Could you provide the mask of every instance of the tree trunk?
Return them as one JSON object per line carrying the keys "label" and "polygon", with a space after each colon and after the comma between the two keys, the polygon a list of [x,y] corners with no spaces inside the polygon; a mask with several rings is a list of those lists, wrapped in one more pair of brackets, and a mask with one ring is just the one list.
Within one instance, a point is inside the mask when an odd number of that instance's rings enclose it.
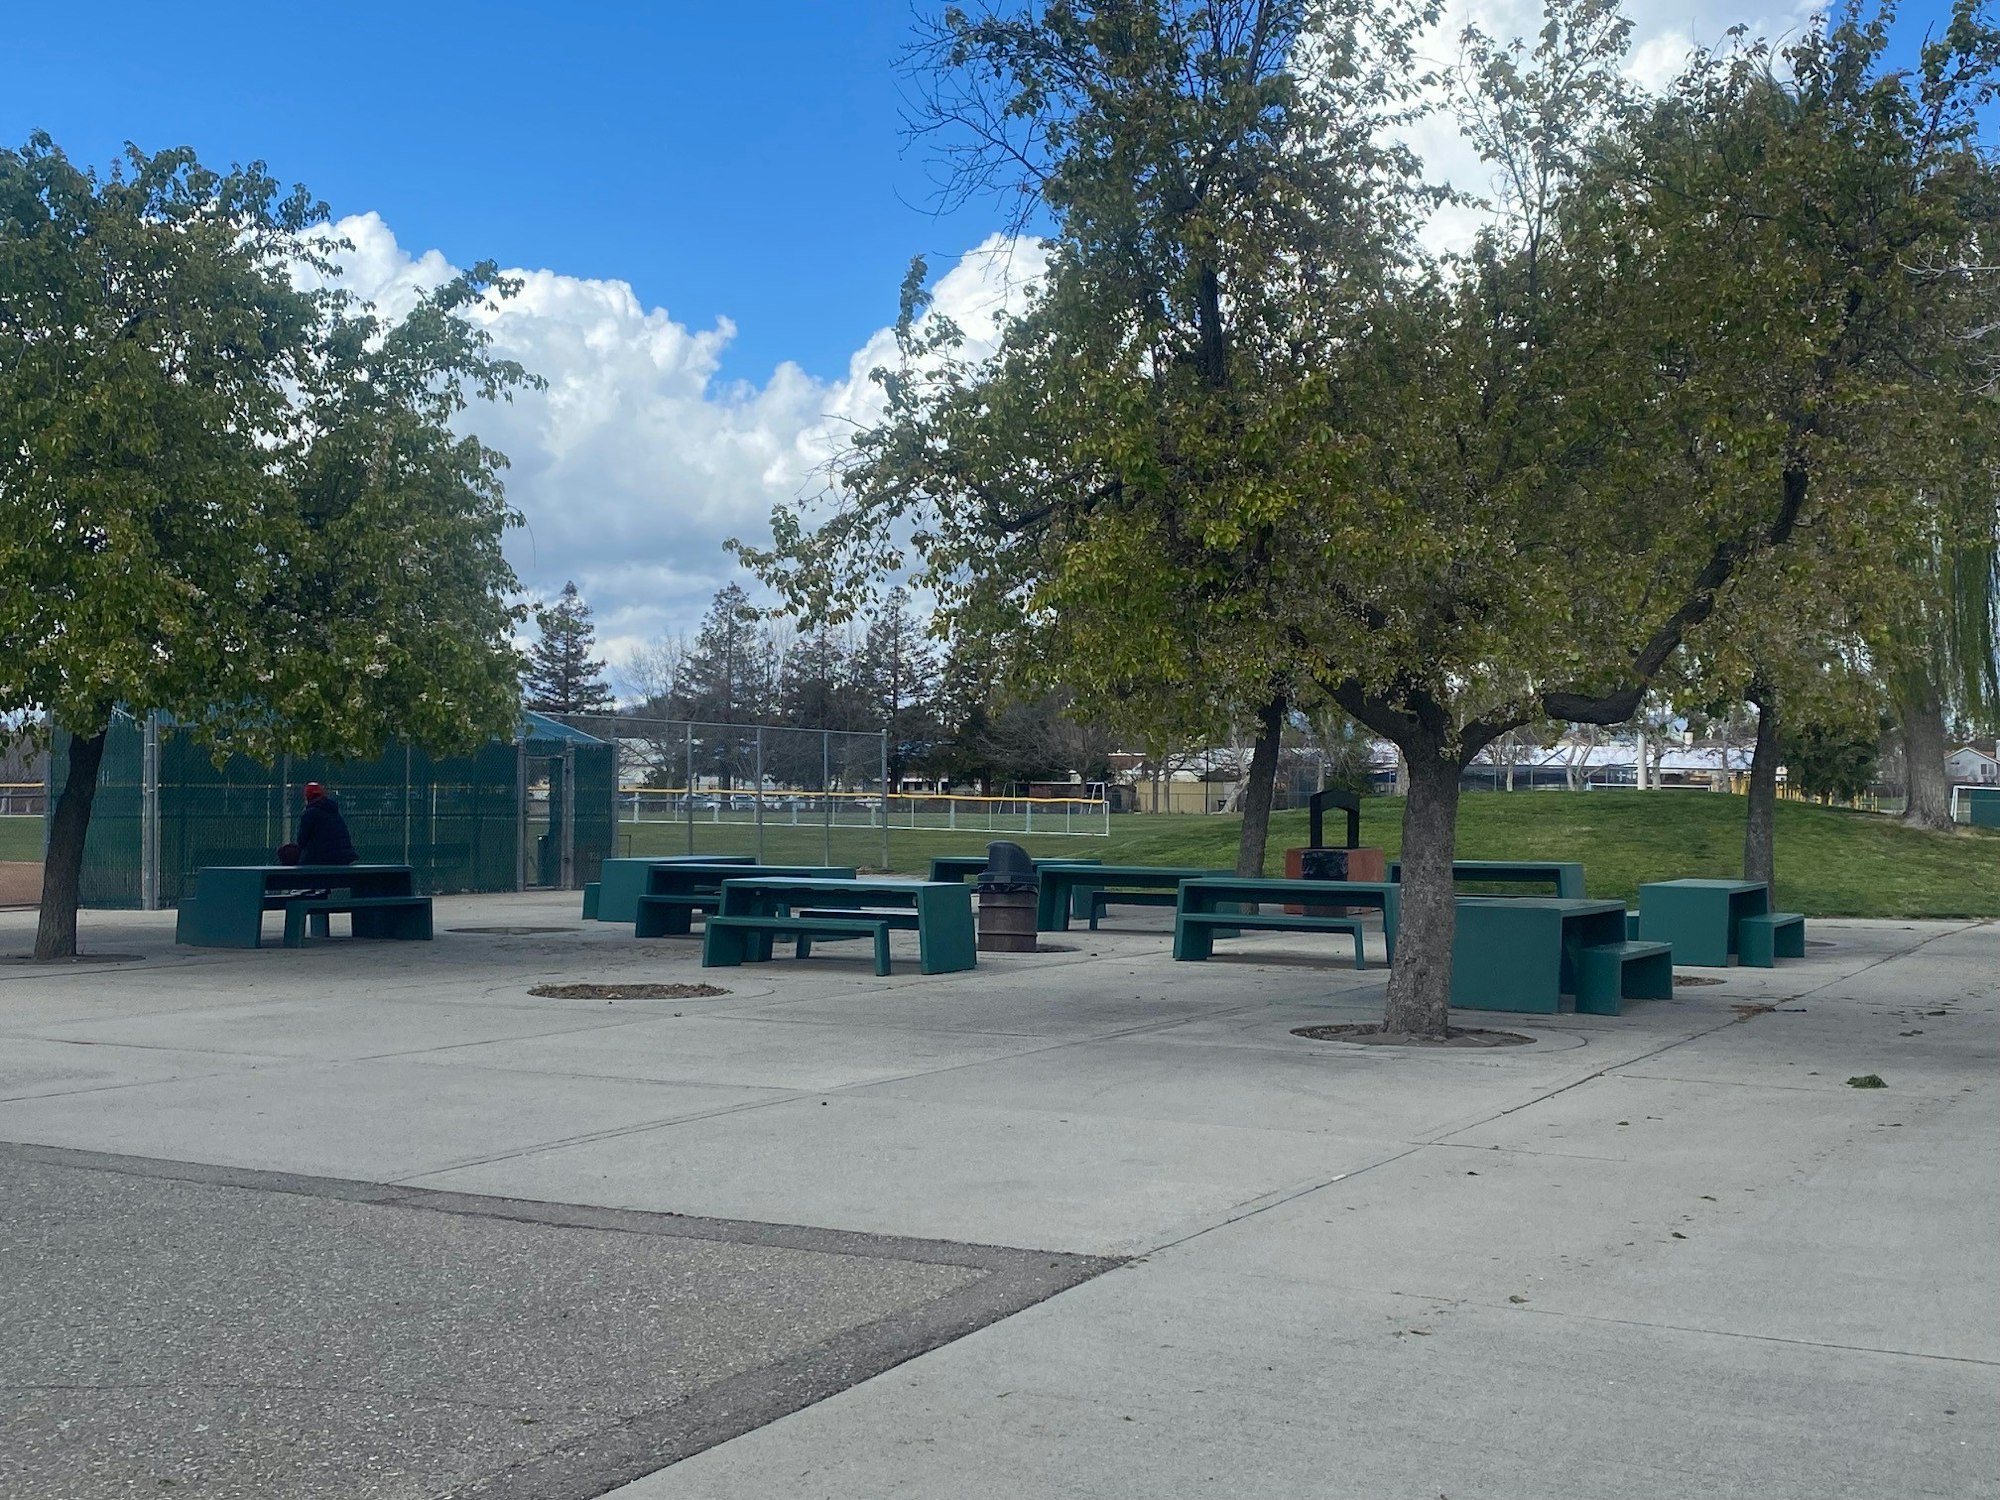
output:
{"label": "tree trunk", "polygon": [[1940,697],[1928,672],[1918,672],[1896,694],[1903,741],[1907,798],[1903,821],[1908,826],[1942,829],[1951,828],[1948,778],[1945,763],[1947,751],[1945,727]]}
{"label": "tree trunk", "polygon": [[1286,697],[1280,692],[1258,711],[1258,734],[1254,745],[1245,795],[1236,872],[1240,876],[1254,878],[1263,876],[1269,821],[1274,792],[1275,773],[1286,714]]}
{"label": "tree trunk", "polygon": [[89,737],[73,736],[69,740],[65,786],[54,808],[46,853],[34,956],[38,961],[73,957],[77,951],[77,918],[84,847],[101,763],[108,736],[108,725]]}
{"label": "tree trunk", "polygon": [[1776,774],[1779,755],[1777,742],[1778,722],[1774,693],[1753,686],[1751,700],[1758,708],[1758,721],[1749,784],[1743,868],[1744,880],[1771,882],[1774,878],[1774,830]]}
{"label": "tree trunk", "polygon": [[1442,755],[1434,746],[1406,750],[1411,785],[1403,819],[1400,922],[1383,1023],[1384,1031],[1436,1039],[1447,1036],[1455,923],[1455,896],[1452,874],[1461,764]]}

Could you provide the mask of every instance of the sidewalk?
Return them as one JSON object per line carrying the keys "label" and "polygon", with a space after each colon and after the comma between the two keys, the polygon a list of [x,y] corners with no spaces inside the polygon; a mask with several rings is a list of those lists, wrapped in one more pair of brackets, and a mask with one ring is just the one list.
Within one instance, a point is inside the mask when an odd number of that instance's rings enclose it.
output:
{"label": "sidewalk", "polygon": [[[1619,1018],[1481,1019],[1535,1037],[1529,1048],[1411,1053],[1304,1041],[1291,1028],[1375,1014],[1385,973],[1342,970],[1310,939],[1246,940],[1227,961],[1174,965],[1147,914],[1113,932],[1064,934],[1072,953],[987,959],[975,974],[879,980],[851,955],[704,973],[688,944],[637,944],[616,928],[577,930],[571,899],[491,896],[439,902],[439,941],[190,956],[159,917],[103,916],[86,944],[145,958],[58,974],[0,964],[0,1140],[470,1194],[1129,1260],[1127,1264],[622,1489],[620,1496],[1341,1496],[1980,1495],[2000,1493],[2000,1303],[1995,1288],[1999,929],[1990,924],[1815,922],[1807,958],[1774,971],[1731,971]],[[718,982],[727,996],[669,1001],[556,1001],[525,994],[539,980]],[[21,944],[23,917],[0,913],[0,950]],[[475,926],[569,928],[516,935],[450,931]],[[1872,1071],[1890,1086],[1855,1091],[1844,1080]]]}

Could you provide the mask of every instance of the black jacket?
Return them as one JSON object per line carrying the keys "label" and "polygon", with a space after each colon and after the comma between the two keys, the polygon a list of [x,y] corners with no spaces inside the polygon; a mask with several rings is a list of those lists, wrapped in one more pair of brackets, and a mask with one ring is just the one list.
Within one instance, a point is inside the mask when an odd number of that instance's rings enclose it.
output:
{"label": "black jacket", "polygon": [[296,842],[300,848],[300,863],[304,865],[349,865],[357,862],[358,856],[336,799],[330,796],[323,796],[305,806],[300,817]]}

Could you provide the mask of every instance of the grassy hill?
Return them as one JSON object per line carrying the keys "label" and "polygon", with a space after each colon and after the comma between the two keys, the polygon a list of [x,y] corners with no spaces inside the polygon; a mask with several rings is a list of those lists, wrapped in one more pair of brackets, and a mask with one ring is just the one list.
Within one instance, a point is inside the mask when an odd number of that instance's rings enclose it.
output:
{"label": "grassy hill", "polygon": [[[1467,793],[1460,805],[1458,853],[1463,858],[1566,858],[1584,862],[1590,895],[1633,901],[1641,881],[1696,876],[1732,878],[1740,875],[1746,800],[1707,792],[1663,791],[1642,795],[1635,792]],[[1820,916],[1955,917],[2000,915],[2000,833],[1968,829],[1943,834],[1906,829],[1890,816],[1783,801],[1777,808],[1777,898],[1782,908]],[[1114,816],[1110,838],[1018,837],[1035,855],[1095,857],[1118,862],[1233,868],[1240,820],[1233,816]],[[982,833],[892,829],[890,864],[900,872],[921,873],[933,853],[981,853],[987,836]],[[1400,853],[1401,799],[1372,797],[1364,802],[1362,842]],[[823,848],[819,829],[766,829],[767,859],[818,864]],[[620,825],[621,853],[679,853],[687,846],[679,825]],[[1306,815],[1301,812],[1275,814],[1265,873],[1282,874],[1284,848],[1306,843]],[[872,865],[879,862],[879,832],[837,830],[834,859]],[[749,852],[749,828],[698,826],[699,850]]]}

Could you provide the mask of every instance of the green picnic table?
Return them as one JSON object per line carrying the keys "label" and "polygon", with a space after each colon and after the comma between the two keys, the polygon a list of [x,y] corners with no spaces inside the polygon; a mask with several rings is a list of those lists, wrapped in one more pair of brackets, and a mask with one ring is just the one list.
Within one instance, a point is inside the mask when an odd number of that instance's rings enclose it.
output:
{"label": "green picnic table", "polygon": [[[1539,860],[1453,860],[1452,870],[1454,882],[1547,883],[1553,885],[1555,897],[1562,899],[1585,899],[1584,865],[1580,862]],[[1399,859],[1388,862],[1387,873],[1390,881],[1400,881],[1403,862]]]}
{"label": "green picnic table", "polygon": [[634,937],[649,938],[691,935],[691,918],[696,911],[711,914],[719,909],[721,885],[725,879],[753,875],[850,880],[857,874],[853,866],[762,865],[753,863],[661,862],[646,872],[646,889],[635,901]]}
{"label": "green picnic table", "polygon": [[1641,939],[1671,943],[1675,963],[1703,967],[1727,967],[1732,956],[1742,954],[1745,921],[1770,916],[1770,891],[1766,882],[1717,879],[1681,879],[1641,884],[1638,889],[1639,907],[1637,930]]}
{"label": "green picnic table", "polygon": [[585,919],[606,922],[631,923],[637,918],[638,898],[649,890],[648,877],[652,869],[667,865],[722,865],[749,866],[757,864],[755,856],[747,855],[689,855],[606,859],[602,861],[593,903],[587,898]]}
{"label": "green picnic table", "polygon": [[1093,866],[1055,865],[1039,870],[1038,931],[1067,931],[1075,898],[1081,892],[1094,906],[1103,899],[1129,898],[1133,904],[1174,906],[1181,881],[1194,878],[1231,876],[1232,872],[1213,868],[1202,868],[1098,864]]}
{"label": "green picnic table", "polygon": [[1174,959],[1195,962],[1211,957],[1213,939],[1246,930],[1350,933],[1355,940],[1356,968],[1362,967],[1361,930],[1354,917],[1260,911],[1260,903],[1286,903],[1347,908],[1364,907],[1381,911],[1387,958],[1393,961],[1402,887],[1396,883],[1249,878],[1231,875],[1183,880],[1179,886],[1174,941]]}
{"label": "green picnic table", "polygon": [[813,937],[874,937],[877,973],[888,973],[887,932],[891,927],[918,933],[921,972],[929,974],[970,970],[977,964],[971,888],[961,881],[936,882],[891,878],[809,878],[753,874],[724,879],[719,910],[705,923],[703,964],[706,968],[769,960],[776,937],[797,937],[803,958]]}
{"label": "green picnic table", "polygon": [[408,865],[356,864],[343,866],[325,865],[211,866],[197,870],[194,891],[179,902],[176,915],[176,943],[190,946],[259,949],[265,912],[274,910],[286,912],[285,945],[302,947],[309,922],[317,935],[326,936],[332,911],[350,913],[356,938],[429,939],[431,935],[431,899],[414,894],[414,870]]}
{"label": "green picnic table", "polygon": [[1577,1012],[1617,1015],[1625,998],[1670,998],[1673,955],[1666,943],[1627,940],[1623,902],[1531,897],[1460,897],[1456,902],[1451,1005],[1458,1008],[1548,1014],[1560,1011],[1562,994],[1574,994]]}
{"label": "green picnic table", "polygon": [[[929,878],[934,881],[962,880],[975,877],[987,868],[987,855],[948,855],[932,857]],[[1038,873],[1042,868],[1062,865],[1098,866],[1102,862],[1096,858],[1052,858],[1031,860],[1031,865]],[[1078,891],[1073,902],[1072,915],[1079,919],[1088,919],[1088,891]]]}
{"label": "green picnic table", "polygon": [[[986,869],[988,860],[986,855],[945,855],[933,857],[930,862],[929,879],[933,881],[963,880],[975,877]],[[1067,865],[1097,866],[1102,862],[1094,858],[1048,858],[1044,859],[1031,859],[1032,866],[1038,871],[1046,866]]]}

